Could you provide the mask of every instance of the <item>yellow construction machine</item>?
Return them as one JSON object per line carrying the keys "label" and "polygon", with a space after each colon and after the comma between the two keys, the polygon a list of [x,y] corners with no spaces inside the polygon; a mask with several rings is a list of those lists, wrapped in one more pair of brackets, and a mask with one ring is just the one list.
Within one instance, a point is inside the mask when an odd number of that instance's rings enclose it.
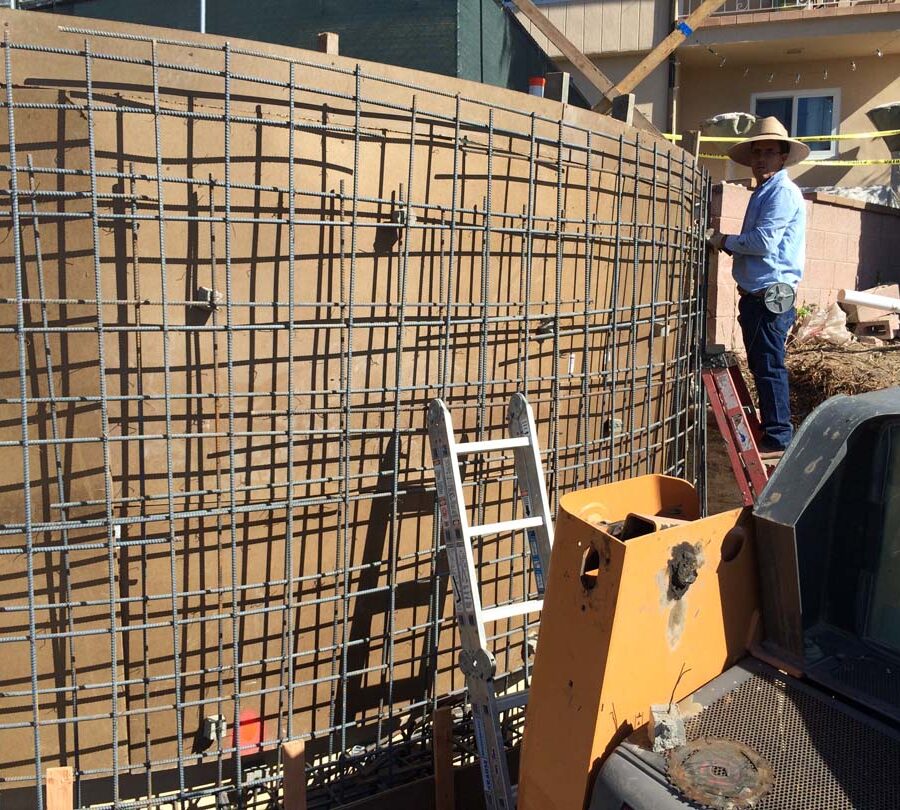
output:
{"label": "yellow construction machine", "polygon": [[701,518],[697,494],[688,482],[663,476],[648,476],[571,493],[561,499],[545,594],[519,770],[518,810],[657,810],[691,807],[811,810],[900,808],[900,388],[830,400],[809,416],[754,506]]}

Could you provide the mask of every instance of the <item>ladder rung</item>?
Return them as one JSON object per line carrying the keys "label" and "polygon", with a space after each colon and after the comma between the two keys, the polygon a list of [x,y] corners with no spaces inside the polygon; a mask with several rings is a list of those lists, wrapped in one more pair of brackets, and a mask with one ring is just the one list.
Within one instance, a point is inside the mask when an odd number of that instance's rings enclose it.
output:
{"label": "ladder rung", "polygon": [[502,696],[498,696],[496,700],[498,711],[503,711],[524,706],[528,703],[528,689],[516,692],[510,693]]}
{"label": "ladder rung", "polygon": [[543,519],[538,516],[531,517],[480,525],[472,526],[469,529],[469,535],[473,537],[512,531],[516,531],[543,525]]}
{"label": "ladder rung", "polygon": [[460,443],[456,445],[456,450],[457,454],[464,454],[495,451],[527,446],[530,442],[529,436],[524,436],[495,440]]}
{"label": "ladder rung", "polygon": [[531,600],[520,602],[499,606],[482,611],[482,620],[484,623],[497,621],[540,611],[542,608],[543,600]]}

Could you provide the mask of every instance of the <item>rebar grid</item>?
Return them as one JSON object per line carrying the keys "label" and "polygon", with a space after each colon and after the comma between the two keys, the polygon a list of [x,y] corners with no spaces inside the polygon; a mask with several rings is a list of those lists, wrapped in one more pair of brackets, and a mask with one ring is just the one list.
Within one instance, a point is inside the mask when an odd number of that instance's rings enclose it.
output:
{"label": "rebar grid", "polygon": [[[60,29],[11,17],[5,36],[5,223],[0,328],[0,487],[0,656],[1,805],[43,808],[44,768],[65,763],[75,768],[77,806],[136,808],[277,795],[280,742],[306,739],[311,807],[331,807],[429,773],[429,719],[438,702],[463,698],[448,577],[440,543],[423,415],[432,396],[446,399],[463,440],[501,436],[509,395],[523,390],[535,409],[553,507],[565,491],[651,471],[698,479],[702,418],[698,419],[707,178],[680,149],[581,111],[567,111],[502,91],[404,71],[313,61],[303,52],[243,48],[209,38],[194,43],[125,33]],[[509,602],[533,591],[524,536],[487,540],[480,552],[484,604]],[[510,519],[516,511],[512,457],[497,455],[467,465],[464,478],[477,523]],[[519,620],[498,627],[494,650],[512,688],[528,681],[535,625]],[[202,740],[204,718],[225,717],[229,730],[220,740]],[[459,716],[459,751],[472,753],[464,715]],[[239,751],[235,727],[257,738]]]}

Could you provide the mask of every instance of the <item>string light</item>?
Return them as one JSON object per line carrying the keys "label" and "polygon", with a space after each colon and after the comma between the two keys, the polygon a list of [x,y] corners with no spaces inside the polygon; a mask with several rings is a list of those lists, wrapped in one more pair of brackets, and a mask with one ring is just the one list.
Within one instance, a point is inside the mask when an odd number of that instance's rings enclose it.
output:
{"label": "string light", "polygon": [[850,70],[851,72],[855,72],[857,68],[856,62],[851,60],[850,65]]}
{"label": "string light", "polygon": [[824,81],[828,79],[828,70],[827,66],[823,68],[823,73],[822,77]]}
{"label": "string light", "polygon": [[801,78],[801,74],[797,71],[794,82],[795,85],[799,85]]}
{"label": "string light", "polygon": [[875,54],[878,58],[882,58],[883,56],[883,52],[881,48],[876,48],[875,53]]}
{"label": "string light", "polygon": [[767,78],[767,82],[770,84],[773,82],[774,78],[774,73],[770,72]]}
{"label": "string light", "polygon": [[719,64],[719,67],[722,68],[726,65],[727,57],[723,56]]}

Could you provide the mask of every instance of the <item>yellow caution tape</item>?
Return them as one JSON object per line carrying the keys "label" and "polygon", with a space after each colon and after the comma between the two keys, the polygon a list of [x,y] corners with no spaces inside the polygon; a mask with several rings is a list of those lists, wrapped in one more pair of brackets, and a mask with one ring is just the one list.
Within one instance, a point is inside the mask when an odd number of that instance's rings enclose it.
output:
{"label": "yellow caution tape", "polygon": [[[859,166],[884,165],[900,165],[900,158],[891,158],[887,159],[855,160],[833,160],[829,159],[817,160],[806,160],[799,162],[802,165],[844,166],[842,167]],[[699,158],[715,160],[727,160],[729,156],[723,155],[700,153]]]}
{"label": "yellow caution tape", "polygon": [[[890,130],[828,135],[802,136],[793,139],[803,142],[858,140],[900,135],[900,129]],[[699,141],[711,143],[736,143],[744,141],[745,137],[719,136],[701,136]],[[682,141],[682,135],[671,133],[664,133],[664,137],[674,142]]]}

